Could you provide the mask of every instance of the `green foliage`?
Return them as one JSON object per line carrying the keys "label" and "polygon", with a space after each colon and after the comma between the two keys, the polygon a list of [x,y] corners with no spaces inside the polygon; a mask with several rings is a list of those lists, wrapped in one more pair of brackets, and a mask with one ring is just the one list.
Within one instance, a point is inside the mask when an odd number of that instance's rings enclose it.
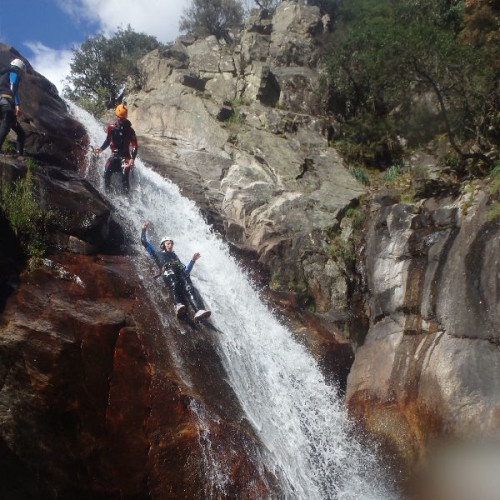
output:
{"label": "green foliage", "polygon": [[339,235],[333,237],[330,243],[329,247],[329,251],[330,255],[333,259],[342,261],[347,265],[352,264],[356,261],[355,244],[350,240],[345,240]]}
{"label": "green foliage", "polygon": [[[323,14],[328,13],[331,17],[334,14],[339,0],[306,0],[304,1],[307,5],[318,6],[320,9],[320,13]],[[281,0],[245,0],[244,3],[247,10],[251,10],[249,9],[256,6],[262,9],[267,10],[271,12],[277,7]]]}
{"label": "green foliage", "polygon": [[251,104],[250,100],[240,97],[238,97],[231,103],[232,111],[231,115],[226,122],[228,128],[234,133],[238,132],[238,131],[245,122],[244,116],[240,110],[241,106],[247,106]]}
{"label": "green foliage", "polygon": [[459,166],[460,162],[461,161],[459,156],[455,154],[451,153],[448,153],[445,157],[444,161],[446,165],[453,168],[457,168]]}
{"label": "green foliage", "polygon": [[489,177],[491,181],[490,188],[490,194],[493,199],[490,208],[488,212],[488,220],[493,221],[498,220],[500,217],[500,160],[497,160],[489,173]]}
{"label": "green foliage", "polygon": [[307,5],[315,5],[319,7],[321,14],[329,14],[332,19],[335,14],[340,0],[307,0]]}
{"label": "green foliage", "polygon": [[370,180],[368,174],[368,173],[365,167],[361,165],[355,165],[349,167],[348,170],[352,176],[362,184],[366,186],[370,185]]}
{"label": "green foliage", "polygon": [[[279,271],[274,270],[271,275],[269,283],[269,287],[273,292],[277,292],[281,290],[287,290],[296,294],[297,299],[303,308],[304,307],[314,311],[314,300],[303,275],[300,273],[298,277],[295,270],[286,268],[286,270],[282,269]],[[288,270],[288,280],[286,275]]]}
{"label": "green foliage", "polygon": [[244,123],[244,119],[241,114],[240,115],[239,109],[234,109],[233,112],[226,122],[226,126],[232,134],[237,134],[241,128]]}
{"label": "green foliage", "polygon": [[[251,1],[247,0],[246,2],[247,10],[250,10],[250,8],[256,6],[260,8],[260,9],[264,9],[271,12],[275,9],[280,1],[281,0],[255,0]],[[248,7],[249,2],[251,4],[256,4]]]}
{"label": "green foliage", "polygon": [[242,24],[244,11],[241,3],[236,0],[191,0],[190,6],[184,9],[179,26],[180,31],[189,34],[200,37],[204,37],[210,35],[215,35],[218,39],[224,37],[227,33],[229,29],[237,27]]}
{"label": "green foliage", "polygon": [[359,113],[349,118],[339,130],[342,134],[338,147],[347,160],[353,162],[360,162],[374,166],[383,166],[401,157],[402,149],[396,136],[397,132],[394,125],[388,117],[378,116],[371,111],[361,110]]}
{"label": "green foliage", "polygon": [[240,96],[233,100],[233,103],[232,101],[231,105],[233,108],[234,109],[238,108],[242,106],[248,106],[252,105],[252,100],[248,98],[242,97]]}
{"label": "green foliage", "polygon": [[354,208],[350,207],[346,211],[345,217],[351,219],[352,219],[353,228],[355,229],[359,229],[362,227],[365,217],[363,210],[359,207]]}
{"label": "green foliage", "polygon": [[[447,133],[451,143],[490,137],[491,121],[487,116],[493,116],[495,88],[498,84],[499,73],[494,71],[481,47],[461,43],[461,31],[465,2],[453,0],[340,0],[330,53],[327,58],[328,74],[326,84],[330,109],[355,130],[344,138],[359,144],[385,145],[397,143],[397,136],[405,133],[412,145],[428,139],[422,132],[427,130],[430,135],[436,133],[436,123]],[[391,163],[396,159],[390,147],[386,147],[387,154],[379,159]],[[377,133],[373,132],[373,124],[384,123]],[[434,96],[434,102],[428,103],[428,96]],[[436,110],[440,115],[440,120],[436,120]],[[434,110],[434,115],[425,110]]]}
{"label": "green foliage", "polygon": [[288,289],[296,294],[298,300],[302,307],[308,308],[309,310],[314,311],[315,307],[314,300],[312,296],[308,286],[303,276],[304,275],[297,276],[293,270],[290,270],[289,275],[288,285]]}
{"label": "green foliage", "polygon": [[44,237],[45,229],[50,217],[50,213],[44,212],[40,207],[35,196],[35,185],[33,180],[31,168],[28,169],[25,177],[14,182],[13,187],[5,183],[2,184],[0,204],[1,208],[15,233],[19,239],[26,258],[39,258],[43,256],[45,252]]}
{"label": "green foliage", "polygon": [[269,287],[272,291],[276,291],[280,290],[281,286],[281,285],[278,273],[274,270],[271,275],[269,283]]}
{"label": "green foliage", "polygon": [[492,180],[490,187],[490,193],[493,197],[494,196],[498,195],[500,192],[500,161],[497,161],[495,165],[492,169],[489,175]]}
{"label": "green foliage", "polygon": [[33,158],[29,157],[27,158],[26,159],[26,165],[30,173],[38,171],[40,167],[39,165]]}
{"label": "green foliage", "polygon": [[139,71],[137,66],[138,60],[147,53],[161,45],[155,37],[140,33],[136,33],[129,25],[126,30],[119,29],[111,39],[99,34],[89,38],[78,48],[74,49],[70,75],[66,78],[66,84],[63,95],[98,117],[108,109],[115,106],[121,99],[122,90],[128,77],[139,78]]}
{"label": "green foliage", "polygon": [[500,217],[500,204],[498,201],[494,201],[491,206],[488,212],[488,221],[492,222],[493,221],[498,220]]}
{"label": "green foliage", "polygon": [[2,152],[6,154],[11,154],[16,153],[16,147],[14,143],[8,140],[5,140],[4,144],[2,146]]}
{"label": "green foliage", "polygon": [[399,165],[392,165],[385,173],[383,179],[384,183],[388,184],[394,182],[401,173],[401,169],[400,169]]}

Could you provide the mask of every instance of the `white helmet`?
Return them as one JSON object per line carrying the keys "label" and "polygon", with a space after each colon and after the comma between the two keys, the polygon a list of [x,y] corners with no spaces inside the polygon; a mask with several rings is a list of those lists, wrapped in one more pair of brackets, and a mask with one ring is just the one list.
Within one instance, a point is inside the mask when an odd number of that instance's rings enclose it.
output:
{"label": "white helmet", "polygon": [[21,59],[17,58],[13,60],[12,59],[11,65],[20,69],[24,72],[26,71],[26,65]]}
{"label": "white helmet", "polygon": [[166,236],[162,238],[160,242],[160,248],[162,248],[164,243],[167,241],[171,241],[173,246],[174,242],[172,238],[168,236]]}

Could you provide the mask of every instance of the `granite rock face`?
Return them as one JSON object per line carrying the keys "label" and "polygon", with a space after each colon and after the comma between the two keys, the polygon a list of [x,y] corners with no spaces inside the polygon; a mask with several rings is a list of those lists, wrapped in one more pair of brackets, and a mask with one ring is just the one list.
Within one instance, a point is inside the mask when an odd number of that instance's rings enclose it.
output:
{"label": "granite rock face", "polygon": [[[498,272],[498,222],[488,220],[489,198],[486,187],[479,187],[473,206],[465,214],[466,196],[446,198],[441,194],[412,205],[404,205],[389,197],[368,192],[352,177],[342,159],[327,141],[331,123],[323,114],[318,84],[322,69],[319,55],[324,39],[324,23],[317,8],[283,0],[272,17],[258,11],[250,16],[243,32],[232,33],[232,40],[180,38],[168,53],[153,52],[142,60],[144,87],[130,93],[131,118],[142,140],[141,155],[152,167],[178,184],[185,195],[195,200],[211,221],[237,249],[251,255],[269,272],[271,285],[282,294],[286,303],[301,307],[313,303],[316,317],[334,339],[346,334],[355,349],[355,360],[348,379],[346,399],[349,409],[409,467],[424,457],[433,441],[447,433],[454,436],[498,433],[498,336],[499,327]],[[335,244],[345,253],[355,231],[345,214],[364,198],[366,221],[362,230],[363,242],[348,259],[355,260],[355,266],[346,265],[336,254]],[[432,180],[438,182],[441,174],[435,158],[423,151],[415,152]],[[482,362],[490,368],[483,371],[471,368]],[[310,348],[316,342],[309,337]]]}
{"label": "granite rock face", "polygon": [[184,194],[196,201],[204,211],[208,220],[221,230],[229,242],[242,251],[256,253],[260,263],[274,274],[276,286],[281,290],[300,291],[315,302],[318,311],[333,316],[346,313],[347,303],[331,276],[339,278],[343,272],[329,254],[329,243],[346,209],[357,204],[365,190],[348,171],[341,157],[328,145],[327,122],[321,115],[321,97],[318,93],[319,65],[318,49],[321,45],[324,29],[319,8],[286,1],[281,2],[271,19],[264,11],[251,14],[243,31],[231,34],[231,40],[217,40],[214,36],[199,40],[182,36],[166,51],[154,51],[141,60],[143,88],[128,95],[130,118],[140,138],[141,157],[164,175],[179,184]]}
{"label": "granite rock face", "polygon": [[500,241],[500,223],[488,219],[488,195],[478,190],[473,205],[465,211],[459,200],[427,200],[420,207],[396,204],[388,205],[380,204],[372,206],[372,217],[366,238],[366,259],[369,329],[364,344],[357,349],[354,363],[348,378],[346,400],[353,414],[362,419],[373,432],[382,436],[404,459],[408,467],[427,454],[429,443],[449,435],[463,439],[497,437],[500,432],[500,338],[500,255],[498,250]]}

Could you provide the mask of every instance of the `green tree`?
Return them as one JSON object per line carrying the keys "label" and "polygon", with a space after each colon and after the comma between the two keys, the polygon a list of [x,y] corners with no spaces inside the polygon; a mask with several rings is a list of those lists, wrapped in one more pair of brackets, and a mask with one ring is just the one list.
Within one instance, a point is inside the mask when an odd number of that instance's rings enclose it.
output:
{"label": "green tree", "polygon": [[256,4],[260,9],[264,10],[273,11],[276,7],[280,1],[281,0],[253,0],[253,2],[250,2]]}
{"label": "green tree", "polygon": [[307,0],[307,5],[315,5],[319,7],[321,14],[329,14],[332,18],[335,14],[340,0]]}
{"label": "green tree", "polygon": [[[319,7],[321,14],[328,13],[331,17],[334,13],[338,2],[338,0],[305,0],[306,5],[315,5]],[[263,10],[274,11],[277,6],[282,0],[246,0],[246,5],[251,4],[255,5]]]}
{"label": "green tree", "polygon": [[218,38],[226,36],[228,30],[242,25],[244,10],[242,4],[236,0],[192,0],[191,5],[185,9],[180,21],[180,31],[193,35],[203,37],[203,36],[214,35]]}
{"label": "green tree", "polygon": [[463,2],[450,0],[342,0],[339,7],[331,53],[328,58],[329,101],[331,108],[347,122],[354,125],[353,140],[362,143],[378,143],[388,154],[382,156],[389,162],[393,160],[390,150],[397,134],[405,133],[415,140],[426,138],[416,133],[425,129],[433,133],[436,120],[422,114],[422,107],[418,108],[419,96],[434,95],[440,114],[439,126],[448,134],[450,143],[462,158],[482,155],[482,153],[470,153],[460,146],[473,140],[480,149],[488,149],[485,117],[491,104],[492,95],[498,83],[498,76],[485,61],[481,49],[460,42],[463,14]]}
{"label": "green tree", "polygon": [[139,74],[137,63],[142,56],[161,45],[154,37],[141,33],[137,33],[129,26],[125,30],[119,29],[113,37],[107,38],[101,34],[91,37],[87,37],[85,42],[78,48],[74,49],[70,75],[68,76],[63,94],[70,99],[93,114],[99,116],[107,109],[113,107],[120,101],[125,83],[129,76],[137,78]]}

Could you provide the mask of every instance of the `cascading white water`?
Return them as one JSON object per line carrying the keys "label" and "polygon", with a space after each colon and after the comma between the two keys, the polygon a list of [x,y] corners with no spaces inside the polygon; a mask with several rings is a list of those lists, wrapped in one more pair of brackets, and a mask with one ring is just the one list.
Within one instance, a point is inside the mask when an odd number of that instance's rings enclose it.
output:
{"label": "cascading white water", "polygon": [[[137,160],[135,173],[131,180],[130,196],[110,195],[111,201],[128,224],[132,234],[137,234],[137,250],[145,256],[138,261],[139,274],[143,273],[147,257],[139,242],[143,220],[150,220],[149,239],[155,243],[164,233],[174,237],[176,253],[186,263],[195,251],[200,251],[202,257],[196,264],[191,277],[212,313],[211,323],[221,332],[217,335],[230,383],[244,410],[266,450],[265,465],[280,479],[283,499],[310,499],[389,500],[397,497],[384,484],[373,453],[363,448],[352,432],[352,427],[335,389],[326,383],[315,361],[307,351],[263,304],[248,279],[229,254],[227,247],[204,221],[195,205],[180,194],[179,189]],[[105,136],[104,128],[92,117],[68,102],[76,118],[86,127],[92,144],[99,147]],[[102,176],[104,157],[98,166],[89,167],[87,175],[100,191],[103,186]],[[224,491],[221,484],[217,490]]]}

